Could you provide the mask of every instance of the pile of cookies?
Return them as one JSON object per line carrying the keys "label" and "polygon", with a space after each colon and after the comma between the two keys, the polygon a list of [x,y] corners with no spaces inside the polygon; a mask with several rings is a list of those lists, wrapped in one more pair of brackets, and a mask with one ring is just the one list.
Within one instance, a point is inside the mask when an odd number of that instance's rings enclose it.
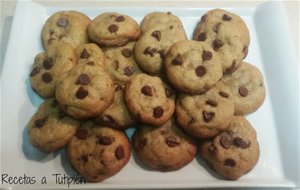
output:
{"label": "pile of cookies", "polygon": [[[244,116],[257,110],[262,104],[265,98],[265,91],[262,74],[256,67],[243,61],[247,55],[250,39],[247,27],[239,16],[221,9],[214,9],[203,15],[194,32],[194,40],[188,40],[180,19],[172,13],[152,12],[145,16],[140,25],[132,18],[123,14],[112,12],[103,13],[92,20],[82,13],[75,11],[58,11],[48,18],[42,29],[42,41],[45,52],[36,55],[30,74],[31,87],[36,93],[45,99],[31,119],[28,125],[30,143],[42,151],[53,152],[65,146],[71,166],[88,181],[98,182],[116,174],[128,163],[131,155],[131,145],[138,159],[149,169],[161,171],[174,171],[186,166],[194,159],[198,149],[202,158],[218,173],[227,179],[237,179],[252,169],[259,159],[259,147],[254,129]],[[136,128],[131,140],[127,137],[125,130],[130,127]]]}

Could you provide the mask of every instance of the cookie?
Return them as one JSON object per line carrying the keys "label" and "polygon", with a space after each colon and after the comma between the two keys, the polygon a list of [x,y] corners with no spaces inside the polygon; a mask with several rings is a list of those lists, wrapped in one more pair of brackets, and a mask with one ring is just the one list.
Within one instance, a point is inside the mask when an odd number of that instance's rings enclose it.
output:
{"label": "cookie", "polygon": [[197,152],[197,148],[196,141],[192,138],[186,135],[178,126],[173,118],[163,125],[155,128],[147,126],[148,125],[139,126],[135,132],[132,139],[133,148],[139,160],[143,162],[146,166],[152,169],[162,171],[171,171],[178,170],[183,167],[189,164],[194,158]]}
{"label": "cookie", "polygon": [[29,140],[31,144],[40,150],[48,152],[53,152],[65,146],[72,138],[76,132],[77,128],[80,126],[80,122],[66,115],[60,108],[58,102],[53,98],[51,98],[46,100],[40,105],[38,110],[32,117],[29,122],[28,126],[28,130]]}
{"label": "cookie", "polygon": [[129,112],[125,103],[124,96],[124,88],[123,86],[118,84],[119,85],[115,85],[115,91],[113,103],[99,116],[96,117],[95,120],[97,124],[107,126],[118,129],[125,129],[129,127],[135,123],[135,122]]}
{"label": "cookie", "polygon": [[233,119],[229,129],[210,140],[204,142],[200,144],[199,148],[201,157],[208,163],[211,168],[226,179],[235,180],[239,178],[247,173],[253,169],[258,161],[260,152],[255,130],[247,120],[242,116],[235,116]]}
{"label": "cookie", "polygon": [[186,93],[193,94],[200,94],[205,92],[211,88],[215,83],[221,79],[222,75],[222,68],[221,61],[219,57],[210,46],[207,42],[200,42],[189,40],[179,42],[172,46],[167,54],[165,61],[165,64],[167,76],[171,83],[179,90]]}
{"label": "cookie", "polygon": [[94,65],[98,65],[104,68],[105,70],[106,66],[106,61],[105,56],[103,52],[97,45],[92,43],[87,43],[89,44],[83,44],[77,47],[76,50],[77,57],[78,61],[78,64],[87,64],[92,66]]}
{"label": "cookie", "polygon": [[171,117],[174,111],[175,107],[174,99],[173,98],[173,94],[171,94],[169,89],[165,87],[163,83],[159,77],[151,76],[144,74],[138,74],[131,79],[126,85],[125,90],[125,101],[128,108],[133,117],[139,121],[156,126],[161,125],[167,122]]}
{"label": "cookie", "polygon": [[59,41],[70,44],[73,48],[77,48],[81,44],[88,43],[87,32],[87,28],[91,21],[87,16],[82,13],[75,11],[58,11],[49,17],[45,23],[42,30],[42,40],[44,48],[47,49],[52,44]]}
{"label": "cookie", "polygon": [[125,84],[136,74],[141,72],[135,61],[133,53],[133,49],[135,44],[135,42],[130,42],[125,45],[126,46],[118,47],[114,47],[102,48],[104,53],[106,57],[107,67],[107,69],[113,80],[117,83]]}
{"label": "cookie", "polygon": [[61,77],[61,75],[65,73],[75,66],[77,62],[76,54],[74,49],[70,45],[63,43],[57,43],[50,46],[46,52],[40,53],[36,56],[30,74],[30,80],[32,88],[41,96],[45,98],[49,98],[54,96],[55,92],[55,88],[57,80]]}
{"label": "cookie", "polygon": [[204,94],[191,96],[186,94],[181,94],[178,98],[176,102],[176,112],[177,120],[181,127],[190,135],[199,138],[205,138],[212,137],[229,128],[229,126],[234,114],[234,105],[231,99],[228,98],[229,89],[222,88],[221,89],[217,86],[212,88]]}
{"label": "cookie", "polygon": [[[136,44],[134,50],[135,57],[138,64],[141,69],[147,73],[154,74],[159,74],[162,70],[163,65],[166,54],[171,46],[176,43],[183,40],[187,40],[187,37],[183,27],[178,17],[174,15],[165,13],[153,13],[153,15],[159,14],[157,16],[153,16],[150,20],[147,15],[142,23],[142,27],[143,25],[148,29],[144,31],[139,39]],[[170,20],[170,23],[159,23],[164,20]],[[174,17],[177,22],[171,22]],[[167,18],[172,17],[169,19]]]}
{"label": "cookie", "polygon": [[243,62],[237,69],[233,74],[224,75],[219,83],[220,86],[225,86],[231,90],[227,92],[229,93],[230,99],[234,102],[235,110],[235,115],[245,115],[253,112],[257,110],[263,103],[266,95],[266,91],[263,80],[263,76],[259,69],[249,63]]}
{"label": "cookie", "polygon": [[104,126],[97,126],[90,122],[86,122],[77,131],[75,135],[69,143],[67,147],[67,154],[70,162],[73,168],[80,174],[85,177],[86,180],[90,182],[99,182],[104,180],[116,174],[122,170],[128,162],[130,158],[131,154],[131,150],[130,145],[128,138],[125,133],[118,130],[109,128]]}
{"label": "cookie", "polygon": [[232,73],[241,63],[243,59],[247,56],[249,43],[250,43],[250,38],[248,29],[245,23],[242,18],[235,14],[221,9],[214,9],[209,11],[203,15],[194,32],[194,40],[201,41],[205,41],[210,44],[213,49],[220,55],[222,61],[223,71],[225,73]]}
{"label": "cookie", "polygon": [[131,41],[137,40],[140,34],[140,30],[138,25],[136,21],[132,18],[126,15],[114,12],[106,12],[94,18],[88,28],[88,36],[89,40],[101,46],[122,46]]}
{"label": "cookie", "polygon": [[71,116],[78,119],[84,119],[100,115],[106,108],[110,106],[113,100],[114,93],[114,89],[113,82],[110,77],[103,68],[97,65],[79,64],[76,66],[67,73],[61,77],[56,86],[56,96],[57,100],[61,106],[64,111]]}

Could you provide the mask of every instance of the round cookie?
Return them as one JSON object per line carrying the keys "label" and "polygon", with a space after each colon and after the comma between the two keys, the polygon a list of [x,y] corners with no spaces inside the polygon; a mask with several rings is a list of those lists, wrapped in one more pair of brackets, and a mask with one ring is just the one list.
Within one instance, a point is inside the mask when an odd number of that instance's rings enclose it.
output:
{"label": "round cookie", "polygon": [[208,140],[200,144],[199,148],[201,157],[207,162],[210,167],[226,179],[235,180],[239,178],[247,173],[252,170],[258,161],[260,152],[255,129],[251,125],[244,117],[240,116],[234,116],[231,124],[229,129],[210,140]]}
{"label": "round cookie", "polygon": [[210,89],[215,83],[221,79],[222,75],[222,68],[221,61],[219,57],[210,46],[207,42],[200,42],[189,40],[179,42],[172,46],[167,54],[165,61],[165,64],[167,76],[171,83],[179,90],[186,93],[193,94],[198,94],[203,93]]}
{"label": "round cookie", "polygon": [[163,69],[164,60],[167,53],[171,46],[180,41],[187,40],[186,34],[181,24],[176,25],[170,25],[172,26],[164,25],[157,25],[154,27],[150,28],[144,32],[136,43],[134,50],[135,57],[138,64],[141,69],[146,72],[152,74],[159,74]]}
{"label": "round cookie", "polygon": [[125,90],[125,101],[128,108],[133,117],[139,121],[156,126],[162,125],[168,121],[171,117],[174,112],[175,108],[175,104],[174,102],[173,95],[168,88],[165,87],[163,83],[159,77],[151,76],[144,74],[138,74],[131,79],[126,85]]}
{"label": "round cookie", "polygon": [[141,73],[141,72],[135,61],[133,53],[133,49],[135,44],[135,42],[130,42],[125,45],[126,46],[118,47],[113,47],[103,48],[103,51],[106,57],[106,60],[107,64],[106,64],[108,72],[109,72],[113,80],[118,83],[125,84],[137,73]]}
{"label": "round cookie", "polygon": [[46,52],[40,53],[36,56],[32,68],[30,75],[30,80],[32,88],[41,96],[45,98],[49,98],[54,96],[55,92],[55,88],[57,80],[61,77],[61,75],[65,73],[75,66],[77,61],[76,54],[74,50],[70,45],[63,43],[56,43],[51,45]]}
{"label": "round cookie", "polygon": [[247,56],[249,43],[250,43],[250,38],[248,29],[245,23],[242,18],[235,14],[221,9],[214,9],[209,11],[204,15],[202,17],[195,30],[194,35],[194,40],[201,41],[205,41],[210,44],[213,49],[220,55],[222,61],[223,71],[225,73],[232,73],[241,63],[243,59]]}
{"label": "round cookie", "polygon": [[60,109],[57,101],[53,98],[44,101],[40,106],[38,110],[32,117],[28,125],[28,130],[29,140],[31,144],[40,150],[48,152],[53,152],[61,148],[67,144],[72,138],[76,132],[77,128],[80,126],[80,122],[79,122],[68,116]]}
{"label": "round cookie", "polygon": [[155,128],[147,126],[139,126],[135,132],[132,139],[133,147],[138,158],[147,166],[155,170],[164,171],[172,171],[177,170],[185,166],[191,162],[194,158],[197,152],[197,148],[196,141],[192,138],[186,135],[178,126],[173,118],[163,125]]}
{"label": "round cookie", "polygon": [[71,116],[78,119],[84,119],[100,115],[106,108],[110,106],[113,100],[114,93],[114,89],[113,82],[110,77],[103,68],[97,65],[79,64],[61,77],[56,86],[56,96],[57,100],[61,106],[64,111]]}
{"label": "round cookie", "polygon": [[125,129],[129,127],[135,123],[130,114],[125,103],[123,89],[122,85],[115,85],[115,91],[113,103],[99,116],[96,117],[95,120],[97,124],[107,126],[118,129]]}
{"label": "round cookie", "polygon": [[113,12],[108,12],[100,15],[93,19],[91,23],[88,28],[88,34],[89,40],[101,46],[122,46],[131,41],[138,39],[140,34],[140,30],[138,25],[136,21],[130,17],[126,15]]}
{"label": "round cookie", "polygon": [[96,44],[90,43],[88,44],[83,44],[77,47],[76,50],[77,57],[78,61],[78,64],[87,64],[92,66],[94,65],[98,65],[104,68],[106,67],[106,61],[105,56],[103,52]]}
{"label": "round cookie", "polygon": [[77,131],[75,135],[68,145],[67,148],[67,152],[69,160],[74,169],[80,174],[85,177],[86,180],[92,182],[99,182],[104,180],[116,174],[121,171],[128,162],[130,158],[131,154],[131,150],[130,145],[128,138],[124,132],[114,129],[109,128],[104,126],[97,126],[90,122],[86,122]]}
{"label": "round cookie", "polygon": [[42,40],[44,48],[47,49],[52,44],[59,41],[70,44],[74,48],[81,44],[88,43],[87,32],[87,28],[91,21],[87,16],[82,13],[75,11],[58,11],[49,17],[45,23],[42,30]]}
{"label": "round cookie", "polygon": [[229,89],[222,88],[222,90],[216,86],[204,94],[191,96],[192,95],[181,94],[178,98],[176,102],[176,112],[177,120],[181,127],[190,135],[199,138],[205,138],[212,137],[229,128],[229,126],[234,114],[234,105],[231,99],[229,99],[228,94]]}
{"label": "round cookie", "polygon": [[235,115],[245,115],[253,112],[257,110],[263,103],[266,95],[266,91],[263,80],[263,76],[259,69],[249,63],[243,62],[237,69],[233,74],[224,75],[219,85],[230,89],[229,93],[230,97],[234,104],[235,108]]}

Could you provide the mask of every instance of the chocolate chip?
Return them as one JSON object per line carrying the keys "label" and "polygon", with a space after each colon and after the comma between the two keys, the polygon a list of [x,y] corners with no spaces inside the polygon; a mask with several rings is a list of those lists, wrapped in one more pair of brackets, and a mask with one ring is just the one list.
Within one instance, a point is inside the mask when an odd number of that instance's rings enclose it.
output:
{"label": "chocolate chip", "polygon": [[165,135],[167,132],[164,130],[159,130],[159,131],[161,135]]}
{"label": "chocolate chip", "polygon": [[219,23],[218,23],[213,27],[213,31],[216,33],[218,33],[222,24],[220,21]]}
{"label": "chocolate chip", "polygon": [[66,18],[59,18],[56,24],[60,27],[67,27],[69,22],[68,21]]}
{"label": "chocolate chip", "polygon": [[234,138],[233,143],[234,145],[240,148],[245,149],[249,147],[250,145],[251,144],[246,142],[246,141],[239,137],[235,137],[237,138]]}
{"label": "chocolate chip", "polygon": [[225,98],[229,98],[229,94],[223,91],[221,91],[220,90],[219,95]]}
{"label": "chocolate chip", "polygon": [[121,145],[117,147],[115,151],[115,155],[118,160],[122,159],[122,157],[123,159],[125,155],[123,145],[122,147]]}
{"label": "chocolate chip", "polygon": [[207,34],[204,32],[202,32],[198,35],[197,40],[200,41],[205,41],[207,38]]}
{"label": "chocolate chip", "polygon": [[86,63],[87,65],[94,66],[96,64],[92,61],[90,61]]}
{"label": "chocolate chip", "polygon": [[209,51],[203,50],[202,57],[203,61],[211,60],[212,58],[212,53]]}
{"label": "chocolate chip", "polygon": [[248,46],[244,46],[243,50],[242,51],[244,54],[244,58],[243,56],[244,60],[247,56],[248,54]]}
{"label": "chocolate chip", "polygon": [[180,145],[179,141],[178,143],[176,137],[172,136],[168,136],[165,141],[166,144],[170,147],[174,147]]}
{"label": "chocolate chip", "polygon": [[201,17],[201,22],[204,22],[208,16],[206,14]]}
{"label": "chocolate chip", "polygon": [[203,120],[206,122],[210,122],[213,118],[215,115],[215,113],[214,112],[210,112],[204,111],[202,112]]}
{"label": "chocolate chip", "polygon": [[122,85],[118,84],[115,89],[115,91],[118,91],[123,89]]}
{"label": "chocolate chip", "polygon": [[171,15],[173,13],[171,12],[167,12],[167,15]]}
{"label": "chocolate chip", "polygon": [[153,93],[151,87],[146,85],[147,86],[143,86],[141,90],[142,93],[147,96],[153,96]]}
{"label": "chocolate chip", "polygon": [[155,118],[159,118],[163,115],[164,111],[164,109],[160,106],[156,106],[158,107],[155,107],[153,111],[153,115]]}
{"label": "chocolate chip", "polygon": [[84,129],[79,129],[78,131],[77,129],[75,136],[79,139],[86,139],[88,136],[88,131]]}
{"label": "chocolate chip", "polygon": [[81,86],[80,86],[77,91],[76,93],[76,97],[79,99],[83,99],[88,95],[88,91],[86,90]]}
{"label": "chocolate chip", "polygon": [[103,125],[107,125],[111,127],[118,127],[118,125],[115,120],[114,118],[109,115],[103,115],[99,117],[97,121],[99,124]]}
{"label": "chocolate chip", "polygon": [[142,149],[147,145],[148,141],[148,139],[147,138],[143,138],[143,139],[139,141],[139,147]]}
{"label": "chocolate chip", "polygon": [[40,68],[36,67],[34,68],[33,68],[30,74],[30,77],[32,77],[39,73],[40,72]]}
{"label": "chocolate chip", "polygon": [[173,29],[174,26],[172,25],[170,26],[169,27],[170,30]]}
{"label": "chocolate chip", "polygon": [[220,144],[221,144],[223,148],[228,149],[229,149],[229,148],[231,144],[231,138],[229,136],[225,135],[221,137],[220,140]]}
{"label": "chocolate chip", "polygon": [[127,58],[131,56],[132,55],[132,51],[130,49],[126,48],[125,47],[122,51],[122,55]]}
{"label": "chocolate chip", "polygon": [[217,102],[213,100],[207,100],[206,103],[207,104],[213,107],[217,107]]}
{"label": "chocolate chip", "polygon": [[225,71],[226,74],[230,74],[234,72],[236,69],[236,60],[233,60],[232,64],[229,68],[228,67]]}
{"label": "chocolate chip", "polygon": [[80,74],[80,75],[77,80],[76,83],[78,85],[85,85],[89,84],[91,80],[90,81],[90,77],[86,74]]}
{"label": "chocolate chip", "polygon": [[236,164],[235,160],[234,160],[230,158],[229,158],[224,161],[224,165],[227,166],[233,167],[237,165]]}
{"label": "chocolate chip", "polygon": [[212,144],[208,147],[208,151],[211,155],[215,155],[217,151],[217,148]]}
{"label": "chocolate chip", "polygon": [[165,93],[167,97],[168,98],[172,97],[174,94],[169,88],[165,88]]}
{"label": "chocolate chip", "polygon": [[199,77],[201,77],[205,75],[206,74],[206,70],[205,67],[200,65],[201,66],[198,66],[195,70],[196,75]]}
{"label": "chocolate chip", "polygon": [[176,54],[178,55],[172,60],[172,64],[175,65],[182,65],[183,61],[183,59],[181,55],[180,54]]}
{"label": "chocolate chip", "polygon": [[108,136],[102,136],[98,139],[98,143],[102,145],[110,145],[112,142],[112,138]]}
{"label": "chocolate chip", "polygon": [[47,59],[43,61],[43,67],[48,70],[51,68],[52,68],[53,64],[51,59],[49,60]]}
{"label": "chocolate chip", "polygon": [[35,120],[35,122],[34,123],[37,128],[39,128],[43,127],[47,120],[47,117],[44,118]]}
{"label": "chocolate chip", "polygon": [[124,68],[124,74],[129,77],[130,76],[134,74],[134,72],[133,67],[128,67],[130,66]]}
{"label": "chocolate chip", "polygon": [[221,41],[222,40],[217,39],[216,38],[213,42],[213,46],[215,51],[219,51],[217,50],[225,44]]}
{"label": "chocolate chip", "polygon": [[42,76],[42,80],[46,83],[50,83],[53,79],[52,74],[48,72],[45,72]]}
{"label": "chocolate chip", "polygon": [[88,162],[89,158],[88,155],[82,155],[80,159],[84,162],[86,162],[84,163]]}
{"label": "chocolate chip", "polygon": [[152,32],[151,36],[157,39],[157,41],[160,41],[161,39],[161,32],[158,30],[156,30]]}
{"label": "chocolate chip", "polygon": [[121,15],[121,16],[116,17],[115,21],[117,22],[121,22],[125,21],[125,17]]}
{"label": "chocolate chip", "polygon": [[117,25],[113,24],[108,27],[108,31],[111,33],[113,33],[117,32],[119,28],[118,27]]}
{"label": "chocolate chip", "polygon": [[85,49],[84,49],[81,54],[80,58],[84,58],[85,59],[90,57],[90,56],[89,52]]}
{"label": "chocolate chip", "polygon": [[230,21],[232,18],[226,14],[225,13],[222,17],[222,20],[225,21]]}
{"label": "chocolate chip", "polygon": [[248,94],[248,89],[244,86],[239,87],[239,91],[238,89],[240,95],[243,97],[246,97]]}
{"label": "chocolate chip", "polygon": [[190,120],[189,119],[188,125],[192,124],[196,121],[195,120],[192,116]]}
{"label": "chocolate chip", "polygon": [[155,52],[157,52],[157,50],[153,48],[147,47],[144,51],[143,53],[146,55],[148,54],[152,57],[153,57]]}

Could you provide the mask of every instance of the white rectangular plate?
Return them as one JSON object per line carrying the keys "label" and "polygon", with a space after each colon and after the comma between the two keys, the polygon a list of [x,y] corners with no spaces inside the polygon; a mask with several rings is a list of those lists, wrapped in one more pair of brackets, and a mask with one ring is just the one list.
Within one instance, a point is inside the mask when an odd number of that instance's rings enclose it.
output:
{"label": "white rectangular plate", "polygon": [[[298,66],[292,47],[282,3],[278,2],[271,2],[255,7],[230,7],[226,9],[240,15],[245,21],[250,31],[251,41],[247,61],[257,66],[264,73],[267,96],[263,106],[257,111],[247,117],[257,131],[261,153],[259,161],[255,168],[249,173],[236,181],[229,181],[220,179],[206,168],[199,156],[189,165],[178,171],[166,173],[144,170],[135,162],[133,156],[125,168],[121,172],[101,183],[77,184],[70,184],[70,188],[98,189],[119,188],[194,188],[217,187],[300,187],[299,173],[300,169],[299,162],[299,115]],[[50,15],[59,10],[67,10],[74,9],[82,12],[93,18],[101,13],[114,11],[129,15],[140,22],[145,15],[153,11],[170,11],[179,16],[190,39],[197,22],[204,13],[210,9],[215,8],[208,3],[206,8],[202,7],[185,8],[175,7],[159,7],[155,8],[145,7],[124,7],[120,8],[110,7],[48,7],[31,1],[23,2],[19,1],[17,6],[2,72],[1,83],[1,188],[26,188],[33,189],[52,188],[59,189],[68,188],[67,181],[60,185],[56,180],[54,174],[71,176],[75,174],[68,163],[64,150],[50,154],[43,153],[32,147],[28,141],[26,126],[30,118],[34,114],[42,100],[31,89],[29,79],[30,69],[36,54],[43,51],[40,38],[41,30],[44,22]],[[34,177],[36,183],[23,185],[21,180],[18,184],[9,184],[6,176],[15,177]],[[41,179],[46,179],[47,184],[41,184]]]}

